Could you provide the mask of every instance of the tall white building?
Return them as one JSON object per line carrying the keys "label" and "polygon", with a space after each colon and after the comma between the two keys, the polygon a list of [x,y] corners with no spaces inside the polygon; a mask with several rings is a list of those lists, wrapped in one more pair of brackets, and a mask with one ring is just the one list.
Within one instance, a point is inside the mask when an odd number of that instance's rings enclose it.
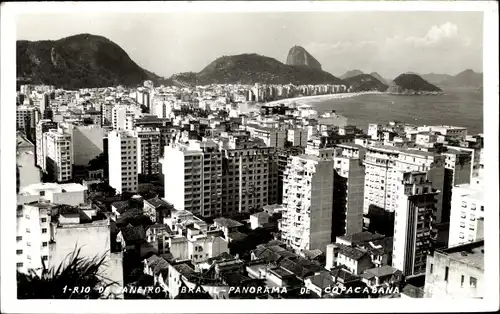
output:
{"label": "tall white building", "polygon": [[190,141],[187,143],[182,143],[172,144],[165,147],[165,154],[162,163],[162,168],[165,179],[165,200],[170,203],[178,210],[187,210],[198,216],[207,217],[220,216],[222,213],[222,153],[220,152],[216,143],[212,141]]}
{"label": "tall white building", "polygon": [[124,192],[137,192],[138,188],[138,146],[139,144],[138,137],[131,132],[127,131],[111,131],[108,135],[108,153],[109,175],[109,183],[111,187],[115,188],[117,193],[120,194]]}
{"label": "tall white building", "polygon": [[114,130],[133,130],[135,117],[135,112],[131,107],[125,106],[117,105],[113,106],[111,116],[112,114],[112,126]]}
{"label": "tall white building", "polygon": [[138,154],[139,158],[137,166],[138,166],[138,173],[147,175],[151,175],[158,174],[160,171],[159,167],[160,151],[160,136],[161,136],[159,128],[143,128],[137,127],[134,132],[134,136],[138,137],[139,141],[138,150]]}
{"label": "tall white building", "polygon": [[326,247],[332,240],[332,224],[334,173],[333,162],[330,151],[329,156],[303,155],[290,157],[285,174],[283,186],[283,203],[286,208],[279,223],[282,239],[287,245],[296,251],[319,249],[325,253]]}
{"label": "tall white building", "polygon": [[46,157],[43,152],[46,151],[46,144],[44,140],[43,134],[51,129],[58,129],[58,124],[49,120],[41,120],[37,123],[36,130],[36,165],[40,167],[41,169],[46,170],[45,160],[46,162]]}
{"label": "tall white building", "polygon": [[392,266],[402,271],[405,276],[413,276],[425,274],[427,255],[433,247],[435,236],[433,229],[433,218],[436,211],[435,204],[436,197],[440,192],[433,189],[429,181],[425,172],[399,172],[396,174],[398,182],[395,187],[395,200],[396,206],[394,228]]}
{"label": "tall white building", "polygon": [[470,184],[454,185],[452,192],[450,223],[449,240],[449,246],[452,246],[477,241],[484,238],[484,207],[485,203],[484,198],[484,186],[481,178],[477,178]]}
{"label": "tall white building", "polygon": [[60,128],[56,130],[53,129],[43,134],[44,148],[45,149],[44,154],[46,157],[45,166],[46,166],[45,170],[52,179],[59,182],[64,182],[72,179],[73,167],[73,150],[71,134],[65,133],[63,129]]}
{"label": "tall white building", "polygon": [[[368,148],[365,155],[364,162],[366,169],[364,193],[364,213],[368,214],[370,205],[374,205],[387,211],[394,212],[398,206],[395,197],[397,193],[395,189],[399,179],[397,173],[404,172],[418,171],[427,173],[427,178],[431,183],[433,188],[443,192],[445,173],[445,157],[437,154],[436,153],[385,146],[373,146]],[[443,196],[440,194],[436,196],[437,201],[436,206],[436,222],[441,222]]]}
{"label": "tall white building", "polygon": [[22,105],[16,107],[16,129],[18,130],[25,131],[26,128],[32,126],[34,127],[36,124],[36,113],[38,110],[37,108],[33,106],[28,106]]}
{"label": "tall white building", "polygon": [[16,249],[16,262],[17,270],[23,273],[28,273],[29,269],[33,269],[40,275],[42,267],[42,260],[48,267],[50,234],[50,215],[53,204],[46,202],[35,202],[30,204],[22,205],[17,205],[17,226]]}

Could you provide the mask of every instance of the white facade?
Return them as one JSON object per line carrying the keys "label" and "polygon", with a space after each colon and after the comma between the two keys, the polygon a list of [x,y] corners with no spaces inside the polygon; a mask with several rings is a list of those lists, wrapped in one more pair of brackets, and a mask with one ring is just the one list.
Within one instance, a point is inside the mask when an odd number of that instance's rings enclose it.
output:
{"label": "white facade", "polygon": [[[419,171],[427,172],[428,178],[435,190],[443,191],[444,183],[444,157],[433,153],[411,150],[400,149],[395,147],[379,146],[375,147],[368,147],[365,157],[364,162],[366,169],[364,193],[364,214],[368,213],[370,205],[374,205],[394,213],[397,207],[397,202],[395,198],[397,192],[395,188],[399,180],[398,173],[402,172]],[[440,193],[437,198],[436,222],[441,222],[442,206],[442,196]]]}
{"label": "white facade", "polygon": [[114,188],[119,195],[124,192],[137,192],[138,188],[138,138],[130,132],[124,131],[111,131],[108,135],[109,185]]}
{"label": "white facade", "polygon": [[311,155],[291,156],[285,172],[285,176],[283,186],[283,203],[286,207],[282,219],[279,223],[279,227],[282,234],[282,239],[285,243],[296,251],[319,249],[325,253],[327,244],[331,243],[332,229],[333,194],[333,180],[334,176],[333,161],[331,158],[325,158]]}
{"label": "white facade", "polygon": [[25,130],[26,127],[32,125],[34,126],[36,123],[35,119],[36,115],[37,108],[33,106],[27,106],[21,105],[16,108],[16,129],[19,130]]}
{"label": "white facade", "polygon": [[81,184],[75,183],[60,184],[54,183],[37,183],[39,184],[34,184],[21,188],[17,196],[17,204],[25,204],[33,202],[47,202],[57,204],[65,204],[73,206],[77,206],[84,203],[86,198],[85,196],[87,188]]}
{"label": "white facade", "polygon": [[165,200],[170,203],[178,210],[189,210],[194,214],[206,217],[220,215],[222,211],[222,154],[218,149],[216,144],[212,142],[191,141],[186,144],[174,144],[165,147],[165,154],[162,164],[162,169],[165,179]]}
{"label": "white facade", "polygon": [[433,244],[433,216],[435,212],[435,199],[438,192],[433,190],[425,172],[400,172],[398,175],[399,182],[396,186],[396,205],[394,228],[393,247],[392,266],[402,271],[405,276],[411,276],[420,275],[425,273],[427,255]]}
{"label": "white facade", "polygon": [[55,180],[59,182],[63,182],[71,180],[73,176],[73,147],[71,134],[66,133],[60,128],[57,130],[50,130],[42,135],[46,151],[43,153],[46,157],[46,165],[45,163],[47,173]]}
{"label": "white facade", "polygon": [[16,249],[16,260],[17,270],[24,273],[28,273],[29,269],[33,269],[40,274],[42,267],[42,259],[47,267],[48,265],[50,234],[50,212],[51,208],[50,204],[40,203],[35,203],[28,205],[18,205],[17,212],[17,226]]}
{"label": "white facade", "polygon": [[46,157],[44,153],[46,150],[46,143],[44,140],[43,134],[49,130],[58,128],[57,123],[53,122],[50,120],[39,120],[36,126],[36,131],[35,135],[36,139],[36,165],[40,167],[41,169],[46,170]]}
{"label": "white facade", "polygon": [[112,126],[114,130],[133,130],[134,123],[135,117],[135,111],[131,108],[124,106],[115,105],[112,109],[112,114],[111,112],[112,118]]}
{"label": "white facade", "polygon": [[452,192],[451,213],[450,218],[449,247],[476,241],[484,238],[483,224],[484,222],[484,207],[485,203],[483,194],[484,188],[481,180],[478,182],[472,182],[472,184],[464,184],[454,186]]}

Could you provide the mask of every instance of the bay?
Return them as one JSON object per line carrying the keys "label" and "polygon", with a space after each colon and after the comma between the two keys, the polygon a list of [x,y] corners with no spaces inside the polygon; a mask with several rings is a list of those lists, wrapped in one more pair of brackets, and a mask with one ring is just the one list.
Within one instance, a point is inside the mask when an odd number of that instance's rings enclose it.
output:
{"label": "bay", "polygon": [[369,94],[346,98],[311,102],[310,105],[321,114],[327,111],[335,110],[339,114],[346,116],[349,124],[355,125],[362,129],[366,132],[369,123],[385,124],[391,121],[399,121],[419,125],[447,125],[468,127],[468,134],[474,134],[483,133],[483,91],[469,88],[444,89],[444,95],[435,95],[409,96],[382,94]]}

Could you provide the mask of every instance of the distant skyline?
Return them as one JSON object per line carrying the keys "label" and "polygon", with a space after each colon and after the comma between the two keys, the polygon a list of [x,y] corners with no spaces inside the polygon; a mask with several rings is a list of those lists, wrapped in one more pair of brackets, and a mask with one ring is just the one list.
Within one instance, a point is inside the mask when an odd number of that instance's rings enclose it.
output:
{"label": "distant skyline", "polygon": [[198,71],[220,56],[247,53],[256,53],[274,58],[285,64],[289,49],[295,45],[302,46],[320,62],[324,70],[336,76],[340,76],[349,70],[358,69],[366,73],[377,72],[386,78],[393,78],[404,72],[456,74],[466,69],[471,69],[477,72],[483,72],[483,12],[283,12],[275,13],[263,12],[259,13],[166,13],[30,14],[19,15],[17,19],[17,40],[54,40],[82,33],[87,33],[104,36],[122,47],[138,65],[159,75],[167,77],[179,72]]}

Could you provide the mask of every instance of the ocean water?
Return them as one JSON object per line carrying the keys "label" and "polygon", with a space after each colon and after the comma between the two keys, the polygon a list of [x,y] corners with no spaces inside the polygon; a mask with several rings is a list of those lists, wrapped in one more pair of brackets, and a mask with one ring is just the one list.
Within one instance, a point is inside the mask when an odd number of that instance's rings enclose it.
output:
{"label": "ocean water", "polygon": [[353,124],[366,131],[369,123],[375,123],[384,124],[394,120],[419,125],[448,125],[468,127],[468,134],[474,134],[483,133],[483,92],[476,89],[454,88],[444,90],[444,95],[414,96],[407,96],[380,94],[370,94],[341,99],[335,99],[313,102],[309,104],[321,114],[327,111],[335,110],[339,114],[346,116],[349,124]]}

